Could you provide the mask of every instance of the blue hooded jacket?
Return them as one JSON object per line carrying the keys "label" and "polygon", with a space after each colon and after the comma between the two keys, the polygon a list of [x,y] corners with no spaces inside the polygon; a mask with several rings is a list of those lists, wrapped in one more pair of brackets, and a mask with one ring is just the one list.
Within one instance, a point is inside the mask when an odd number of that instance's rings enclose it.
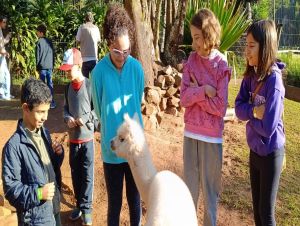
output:
{"label": "blue hooded jacket", "polygon": [[[3,188],[5,195],[5,197],[11,205],[15,207],[17,211],[19,225],[33,225],[54,226],[55,224],[53,203],[57,201],[59,206],[59,192],[57,191],[52,201],[39,200],[38,198],[37,189],[48,183],[43,163],[35,147],[27,136],[25,131],[22,126],[22,120],[19,120],[16,131],[4,146],[2,154],[2,172]],[[56,177],[56,181],[55,184],[60,191],[61,185],[61,174],[60,167],[63,161],[64,155],[56,155],[52,149],[50,133],[46,129],[42,127],[41,132],[48,150],[49,156],[51,160]]]}
{"label": "blue hooded jacket", "polygon": [[143,126],[141,111],[141,104],[144,88],[144,71],[139,61],[129,55],[126,60],[121,71],[118,71],[111,61],[109,54],[107,54],[96,66],[93,70],[90,78],[92,86],[92,95],[94,107],[97,116],[101,123],[101,144],[102,158],[105,163],[118,164],[124,162],[128,162],[124,159],[119,157],[111,150],[110,143],[112,139],[116,136],[117,130],[124,120],[123,116],[126,112],[131,118],[136,112],[140,120],[141,125]]}

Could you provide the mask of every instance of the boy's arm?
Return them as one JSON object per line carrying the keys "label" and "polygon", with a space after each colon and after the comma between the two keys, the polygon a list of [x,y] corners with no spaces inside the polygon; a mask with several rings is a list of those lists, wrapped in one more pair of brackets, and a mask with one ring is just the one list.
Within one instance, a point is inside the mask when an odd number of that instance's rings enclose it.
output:
{"label": "boy's arm", "polygon": [[40,47],[39,42],[37,42],[35,50],[36,62],[36,69],[38,69],[38,67],[40,60]]}
{"label": "boy's arm", "polygon": [[67,84],[65,89],[64,102],[64,109],[63,114],[64,122],[67,123],[70,118],[73,118],[71,114],[69,112],[68,96],[68,91],[70,84]]}
{"label": "boy's arm", "polygon": [[21,180],[21,166],[20,159],[15,150],[9,143],[3,148],[2,159],[2,173],[3,185],[5,196],[9,203],[13,206],[18,210],[26,210],[34,207],[40,204],[40,201],[38,197],[38,184],[23,184]]}

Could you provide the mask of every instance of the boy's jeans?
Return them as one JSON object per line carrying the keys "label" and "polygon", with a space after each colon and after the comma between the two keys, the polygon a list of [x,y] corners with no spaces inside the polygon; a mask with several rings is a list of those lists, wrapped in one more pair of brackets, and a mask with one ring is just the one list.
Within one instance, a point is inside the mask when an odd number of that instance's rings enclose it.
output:
{"label": "boy's jeans", "polygon": [[72,180],[76,202],[76,207],[82,211],[82,213],[87,214],[91,213],[92,209],[93,190],[94,182],[94,144],[93,140],[80,144],[70,143],[70,147],[69,164],[70,162]]}
{"label": "boy's jeans", "polygon": [[122,206],[123,181],[125,176],[126,188],[126,195],[129,208],[130,218],[130,226],[139,226],[141,221],[141,211],[140,196],[135,183],[128,163],[115,164],[103,163],[104,174],[105,176],[106,186],[108,197],[108,203],[107,226],[119,226],[121,206]]}
{"label": "boy's jeans", "polygon": [[[53,87],[52,74],[52,69],[43,69],[39,71],[40,79],[47,84],[51,92],[51,94],[53,99]],[[51,102],[54,102],[54,99],[51,100],[53,101]]]}

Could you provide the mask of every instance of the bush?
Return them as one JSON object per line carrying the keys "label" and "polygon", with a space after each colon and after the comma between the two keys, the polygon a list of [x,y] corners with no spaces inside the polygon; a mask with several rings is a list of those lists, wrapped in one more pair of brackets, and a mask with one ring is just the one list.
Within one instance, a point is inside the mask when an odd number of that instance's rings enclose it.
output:
{"label": "bush", "polygon": [[289,53],[280,53],[278,56],[278,58],[286,64],[287,78],[287,84],[298,87],[300,88],[300,55],[298,54],[294,54],[291,52],[287,52]]}

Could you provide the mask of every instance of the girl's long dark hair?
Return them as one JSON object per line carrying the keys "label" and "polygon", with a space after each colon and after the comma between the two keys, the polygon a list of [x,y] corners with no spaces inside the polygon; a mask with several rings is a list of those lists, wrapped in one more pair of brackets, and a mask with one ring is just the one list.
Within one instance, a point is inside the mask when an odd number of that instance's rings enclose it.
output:
{"label": "girl's long dark hair", "polygon": [[249,76],[254,74],[258,75],[259,79],[257,80],[262,81],[270,74],[272,65],[276,62],[276,57],[278,48],[276,27],[274,21],[270,20],[261,20],[256,22],[255,22],[248,28],[247,35],[251,33],[253,37],[259,44],[259,48],[258,63],[256,73],[254,69],[254,66],[250,66],[247,61],[247,66],[243,76]]}

